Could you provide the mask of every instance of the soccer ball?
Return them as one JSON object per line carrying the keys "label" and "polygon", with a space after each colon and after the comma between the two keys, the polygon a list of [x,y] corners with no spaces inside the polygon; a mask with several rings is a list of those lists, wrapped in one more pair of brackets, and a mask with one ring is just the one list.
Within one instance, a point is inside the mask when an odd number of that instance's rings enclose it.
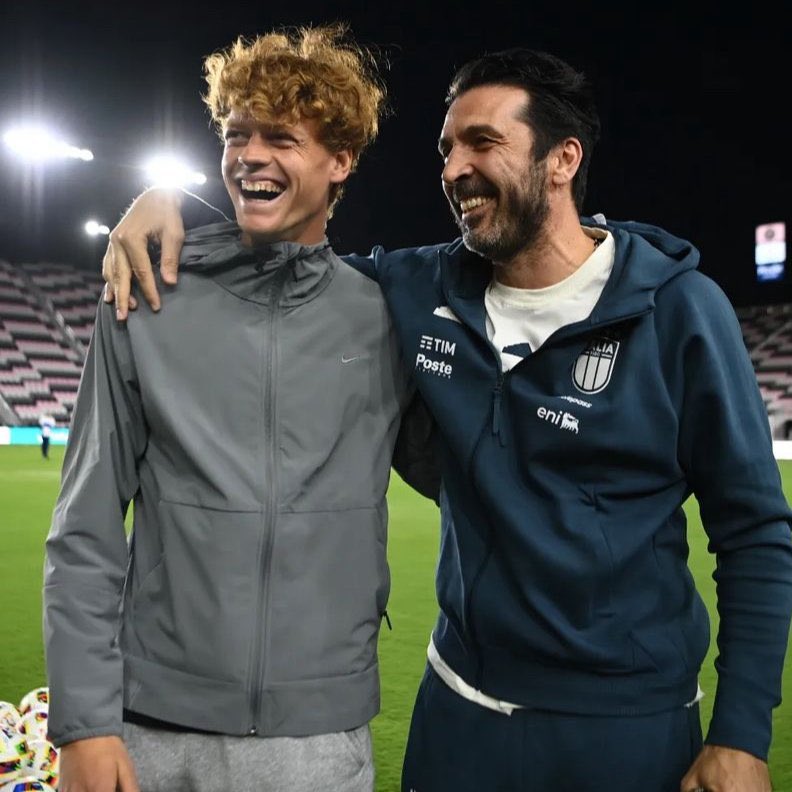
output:
{"label": "soccer ball", "polygon": [[20,715],[15,705],[4,701],[0,701],[0,729],[13,732],[17,731],[20,719]]}
{"label": "soccer ball", "polygon": [[30,739],[28,743],[30,754],[26,774],[56,787],[59,776],[59,751],[51,742],[45,739]]}
{"label": "soccer ball", "polygon": [[18,708],[20,715],[24,716],[28,712],[33,709],[42,707],[47,710],[49,706],[49,691],[48,687],[39,687],[28,692],[21,700]]}
{"label": "soccer ball", "polygon": [[30,776],[23,776],[0,787],[0,792],[55,792],[55,788],[49,784],[45,782]]}
{"label": "soccer ball", "polygon": [[27,772],[31,752],[25,736],[17,732],[11,733],[0,730],[0,783],[11,781],[18,778],[23,771]]}
{"label": "soccer ball", "polygon": [[0,784],[4,785],[8,782],[19,778],[22,771],[27,769],[25,762],[22,758],[14,756],[5,757],[0,755]]}
{"label": "soccer ball", "polygon": [[45,707],[37,707],[28,711],[25,715],[21,717],[18,727],[19,732],[24,735],[29,739],[47,739],[48,711]]}

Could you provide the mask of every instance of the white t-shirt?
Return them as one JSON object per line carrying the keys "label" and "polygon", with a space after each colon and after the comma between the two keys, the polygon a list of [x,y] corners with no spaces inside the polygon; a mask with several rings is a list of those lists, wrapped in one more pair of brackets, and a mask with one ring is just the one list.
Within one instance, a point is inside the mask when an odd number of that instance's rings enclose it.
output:
{"label": "white t-shirt", "polygon": [[615,245],[612,235],[605,231],[586,229],[588,235],[601,241],[576,271],[560,282],[544,288],[524,289],[506,286],[493,279],[485,294],[486,324],[488,337],[500,355],[503,372],[507,371],[529,354],[536,351],[559,328],[587,318],[598,300],[613,268]]}

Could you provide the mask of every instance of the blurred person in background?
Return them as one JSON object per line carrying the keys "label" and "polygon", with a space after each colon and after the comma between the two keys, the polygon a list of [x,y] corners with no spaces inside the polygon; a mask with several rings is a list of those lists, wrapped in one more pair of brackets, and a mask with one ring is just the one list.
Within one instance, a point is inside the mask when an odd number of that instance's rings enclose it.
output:
{"label": "blurred person in background", "polygon": [[40,435],[41,440],[40,445],[42,457],[45,459],[49,459],[49,450],[51,439],[52,430],[56,424],[55,419],[50,414],[43,414],[39,417]]}

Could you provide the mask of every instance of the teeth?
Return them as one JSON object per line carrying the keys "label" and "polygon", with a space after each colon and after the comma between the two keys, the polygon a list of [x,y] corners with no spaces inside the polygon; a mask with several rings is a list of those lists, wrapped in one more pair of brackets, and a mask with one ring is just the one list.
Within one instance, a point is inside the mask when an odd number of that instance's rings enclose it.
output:
{"label": "teeth", "polygon": [[254,192],[266,192],[279,194],[283,192],[285,188],[270,180],[260,180],[252,181],[241,179],[241,186],[243,190]]}
{"label": "teeth", "polygon": [[473,197],[460,202],[460,208],[464,214],[474,208],[478,207],[492,200],[490,197]]}

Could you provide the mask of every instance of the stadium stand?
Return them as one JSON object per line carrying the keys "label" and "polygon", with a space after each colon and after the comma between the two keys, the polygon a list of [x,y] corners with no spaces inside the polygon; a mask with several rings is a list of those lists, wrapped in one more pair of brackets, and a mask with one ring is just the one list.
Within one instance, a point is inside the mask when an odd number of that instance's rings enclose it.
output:
{"label": "stadium stand", "polygon": [[[77,391],[82,366],[92,331],[96,308],[103,284],[100,273],[62,264],[13,264],[0,260],[0,425],[36,424],[43,413],[51,413],[60,427],[68,425]],[[775,439],[792,439],[792,304],[736,308],[744,340],[751,357]]]}
{"label": "stadium stand", "polygon": [[737,309],[744,340],[751,357],[759,386],[767,410],[774,439],[787,440],[792,436],[792,305],[787,304],[756,306]]}
{"label": "stadium stand", "polygon": [[98,301],[103,283],[99,273],[61,264],[12,264],[0,260],[0,423],[7,425],[37,424],[41,414],[51,414],[59,427],[69,423]]}

